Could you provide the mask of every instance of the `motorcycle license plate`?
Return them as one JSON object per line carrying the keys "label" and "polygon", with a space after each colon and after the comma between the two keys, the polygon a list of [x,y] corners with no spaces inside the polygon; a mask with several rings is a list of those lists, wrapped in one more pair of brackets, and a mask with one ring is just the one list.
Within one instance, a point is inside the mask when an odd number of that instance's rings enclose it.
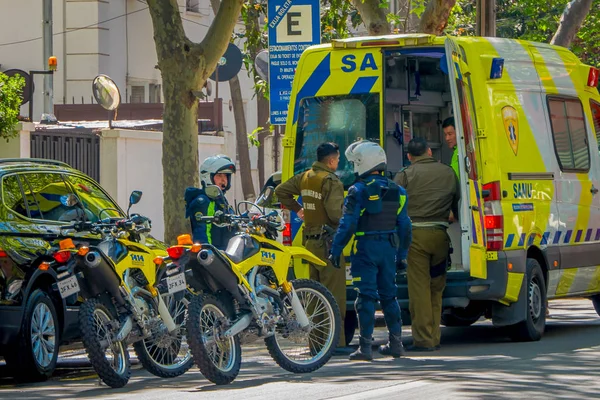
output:
{"label": "motorcycle license plate", "polygon": [[64,299],[80,291],[80,287],[77,280],[77,276],[72,276],[64,280],[58,282],[58,286],[61,297]]}
{"label": "motorcycle license plate", "polygon": [[182,291],[186,289],[187,285],[184,272],[176,275],[167,278],[168,293],[171,294],[176,293]]}

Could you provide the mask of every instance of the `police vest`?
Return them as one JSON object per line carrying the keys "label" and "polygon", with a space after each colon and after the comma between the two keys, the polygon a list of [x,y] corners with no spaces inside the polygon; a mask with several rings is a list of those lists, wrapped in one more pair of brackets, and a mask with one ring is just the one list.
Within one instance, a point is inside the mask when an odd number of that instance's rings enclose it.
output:
{"label": "police vest", "polygon": [[[312,169],[305,172],[302,178],[300,186],[304,212],[304,220],[305,224],[304,233],[310,235],[320,233],[322,225],[330,223],[324,206],[322,189],[324,181],[330,172],[319,170],[316,171]],[[310,228],[318,228],[318,232],[312,232]]]}
{"label": "police vest", "polygon": [[356,236],[362,236],[366,234],[378,232],[383,233],[391,233],[396,231],[397,216],[404,206],[406,200],[406,196],[401,196],[399,186],[392,181],[388,179],[388,187],[382,186],[376,181],[372,181],[366,184],[366,193],[367,199],[365,208],[361,209],[361,214],[357,226]]}

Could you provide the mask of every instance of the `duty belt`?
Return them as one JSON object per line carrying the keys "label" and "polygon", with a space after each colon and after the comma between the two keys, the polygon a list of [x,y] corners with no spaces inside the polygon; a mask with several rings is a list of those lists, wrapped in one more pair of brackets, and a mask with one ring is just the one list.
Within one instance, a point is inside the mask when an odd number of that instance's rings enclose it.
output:
{"label": "duty belt", "polygon": [[390,238],[394,233],[386,233],[382,234],[370,234],[372,235],[367,234],[360,236],[359,236],[355,239],[360,240],[386,240]]}

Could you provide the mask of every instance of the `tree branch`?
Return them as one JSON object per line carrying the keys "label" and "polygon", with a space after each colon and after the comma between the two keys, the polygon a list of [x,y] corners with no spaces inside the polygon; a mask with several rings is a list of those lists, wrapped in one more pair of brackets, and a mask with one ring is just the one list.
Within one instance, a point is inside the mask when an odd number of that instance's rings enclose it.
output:
{"label": "tree branch", "polygon": [[419,31],[423,33],[439,35],[442,35],[447,25],[450,13],[456,2],[456,0],[430,0],[421,18],[420,27]]}
{"label": "tree branch", "polygon": [[383,35],[391,33],[391,29],[386,17],[386,8],[379,8],[380,0],[352,0],[352,2],[359,12],[366,27],[370,35]]}
{"label": "tree branch", "polygon": [[200,45],[200,49],[204,56],[206,64],[204,80],[208,77],[216,67],[218,61],[223,54],[219,49],[226,49],[239,16],[243,4],[243,0],[223,0],[218,8],[218,11],[205,37]]}
{"label": "tree branch", "polygon": [[184,30],[177,0],[147,0],[148,5],[154,28],[154,38],[159,66],[164,62],[172,59],[178,55],[182,55],[186,44],[190,45]]}
{"label": "tree branch", "polygon": [[551,44],[565,47],[569,47],[572,41],[581,27],[582,24],[589,12],[592,5],[592,0],[572,0],[566,7],[561,17],[560,24],[550,43]]}

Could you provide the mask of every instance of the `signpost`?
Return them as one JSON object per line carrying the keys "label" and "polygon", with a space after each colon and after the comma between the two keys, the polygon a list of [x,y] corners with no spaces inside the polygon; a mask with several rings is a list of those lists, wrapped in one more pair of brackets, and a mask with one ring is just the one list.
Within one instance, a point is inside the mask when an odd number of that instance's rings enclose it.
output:
{"label": "signpost", "polygon": [[285,125],[293,80],[297,64],[301,54],[308,47],[320,43],[320,0],[269,0],[268,5],[269,62],[270,110],[270,125]]}

